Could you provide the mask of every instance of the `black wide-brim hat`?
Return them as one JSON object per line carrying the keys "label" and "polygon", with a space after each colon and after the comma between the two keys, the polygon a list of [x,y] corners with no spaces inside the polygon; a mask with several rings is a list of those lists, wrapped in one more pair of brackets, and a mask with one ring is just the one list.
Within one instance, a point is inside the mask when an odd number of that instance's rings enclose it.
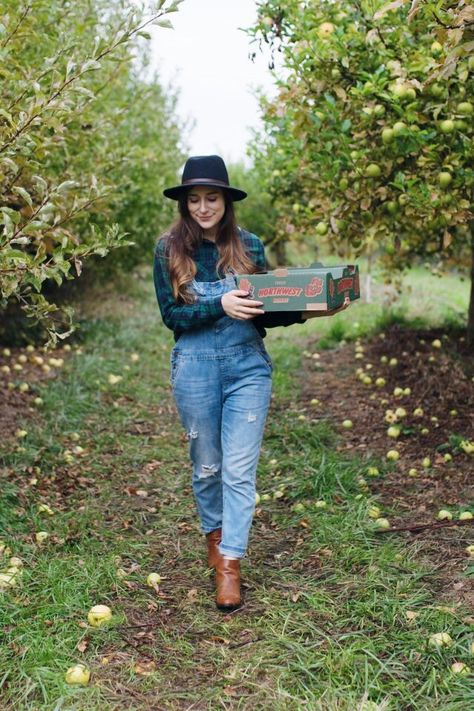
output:
{"label": "black wide-brim hat", "polygon": [[192,187],[199,186],[217,187],[228,193],[234,201],[239,201],[244,199],[248,196],[246,192],[230,186],[228,174],[224,161],[220,156],[214,155],[207,156],[195,156],[188,158],[183,170],[181,185],[166,189],[162,192],[166,197],[177,200]]}

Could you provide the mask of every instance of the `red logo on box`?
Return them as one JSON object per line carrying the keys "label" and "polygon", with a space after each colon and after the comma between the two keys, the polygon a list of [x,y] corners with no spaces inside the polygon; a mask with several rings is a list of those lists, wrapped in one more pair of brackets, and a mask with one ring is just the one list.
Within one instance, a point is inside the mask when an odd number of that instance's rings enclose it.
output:
{"label": "red logo on box", "polygon": [[339,294],[343,292],[352,288],[353,288],[354,283],[354,279],[353,277],[350,277],[346,278],[340,279],[337,285],[337,290]]}
{"label": "red logo on box", "polygon": [[305,288],[305,296],[309,297],[313,297],[318,295],[322,293],[323,285],[323,280],[315,276],[311,281]]}

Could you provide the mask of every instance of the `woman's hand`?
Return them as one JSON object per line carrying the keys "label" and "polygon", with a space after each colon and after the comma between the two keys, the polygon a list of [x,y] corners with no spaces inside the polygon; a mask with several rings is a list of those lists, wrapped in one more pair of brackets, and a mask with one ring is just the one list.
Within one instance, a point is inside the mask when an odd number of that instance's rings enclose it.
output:
{"label": "woman's hand", "polygon": [[305,320],[316,317],[332,316],[346,309],[350,304],[350,298],[346,297],[343,303],[340,307],[327,311],[302,312],[302,318]]}
{"label": "woman's hand", "polygon": [[232,318],[242,320],[247,320],[264,313],[263,309],[257,308],[263,305],[262,302],[251,300],[247,298],[249,292],[235,289],[224,294],[221,299],[222,306],[226,314]]}

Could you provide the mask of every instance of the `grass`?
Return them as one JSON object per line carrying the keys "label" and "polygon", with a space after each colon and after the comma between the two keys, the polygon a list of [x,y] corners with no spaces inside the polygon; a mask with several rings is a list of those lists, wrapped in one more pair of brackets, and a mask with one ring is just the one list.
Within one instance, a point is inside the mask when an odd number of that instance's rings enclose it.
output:
{"label": "grass", "polygon": [[[411,308],[394,317],[375,304],[359,304],[335,319],[315,319],[304,326],[271,331],[267,342],[275,364],[275,396],[259,463],[258,486],[262,501],[254,521],[249,559],[243,563],[246,605],[241,612],[223,616],[214,607],[212,581],[203,563],[203,549],[190,488],[186,448],[168,393],[168,355],[173,339],[160,323],[149,279],[134,282],[126,317],[116,310],[83,321],[81,350],[70,355],[61,376],[35,387],[44,401],[41,413],[22,423],[28,434],[19,447],[10,442],[4,460],[5,485],[0,496],[1,537],[26,563],[19,586],[3,593],[0,621],[4,639],[0,652],[1,709],[104,711],[115,709],[243,709],[359,711],[463,711],[474,702],[470,679],[450,673],[453,660],[472,664],[470,622],[464,611],[439,605],[434,590],[436,571],[424,569],[406,540],[378,536],[367,513],[374,500],[357,485],[368,464],[338,453],[336,436],[327,422],[314,423],[298,401],[302,350],[317,333],[327,348],[386,326],[388,319],[414,319],[420,316]],[[92,671],[90,686],[74,688],[64,683],[64,671],[75,662],[85,662]],[[87,625],[87,610],[96,603],[108,604],[115,612],[111,624],[95,629]],[[427,642],[430,633],[447,630],[453,639],[451,648],[433,649]],[[157,571],[164,577],[158,594],[145,583],[149,571]],[[454,290],[439,319],[466,297]],[[47,543],[36,545],[33,534],[40,529],[51,533]],[[84,448],[67,464],[63,454],[78,445]],[[51,516],[37,511],[39,502],[47,502],[55,513]],[[116,385],[109,382],[109,374],[123,377]],[[129,357],[136,352],[141,356],[137,363]]]}

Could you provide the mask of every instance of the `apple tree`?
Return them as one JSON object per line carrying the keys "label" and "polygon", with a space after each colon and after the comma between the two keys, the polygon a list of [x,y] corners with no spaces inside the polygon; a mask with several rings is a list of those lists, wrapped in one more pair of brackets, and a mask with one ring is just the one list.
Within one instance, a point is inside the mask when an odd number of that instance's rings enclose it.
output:
{"label": "apple tree", "polygon": [[[425,13],[412,13],[409,23],[404,2],[385,3],[378,0],[334,3],[327,0],[267,0],[259,3],[259,20],[250,32],[257,43],[270,45],[278,92],[276,98],[263,102],[264,133],[253,143],[254,159],[266,167],[268,187],[279,213],[277,240],[294,241],[326,240],[329,247],[342,256],[363,254],[381,261],[388,275],[400,274],[417,259],[428,259],[438,273],[453,267],[473,269],[474,216],[471,203],[474,183],[472,136],[474,108],[472,98],[474,68],[469,58],[459,59],[453,72],[440,72],[433,78],[445,49],[433,34],[436,20],[429,21]],[[474,292],[472,292],[468,320],[468,337],[474,343]]]}
{"label": "apple tree", "polygon": [[[129,0],[77,0],[72,4],[57,0],[3,0],[0,15],[1,100],[0,109],[0,312],[13,302],[19,302],[28,316],[44,323],[52,341],[69,334],[72,314],[68,312],[65,326],[56,306],[45,298],[44,287],[80,275],[84,261],[96,254],[102,256],[131,242],[125,233],[141,222],[130,218],[131,183],[138,175],[142,204],[131,202],[136,216],[160,187],[147,179],[168,171],[173,175],[180,162],[178,129],[172,115],[172,102],[167,102],[157,81],[148,83],[136,76],[149,24],[169,26],[168,14],[176,10],[181,0],[159,0],[149,7]],[[122,208],[128,217],[119,221]]]}

